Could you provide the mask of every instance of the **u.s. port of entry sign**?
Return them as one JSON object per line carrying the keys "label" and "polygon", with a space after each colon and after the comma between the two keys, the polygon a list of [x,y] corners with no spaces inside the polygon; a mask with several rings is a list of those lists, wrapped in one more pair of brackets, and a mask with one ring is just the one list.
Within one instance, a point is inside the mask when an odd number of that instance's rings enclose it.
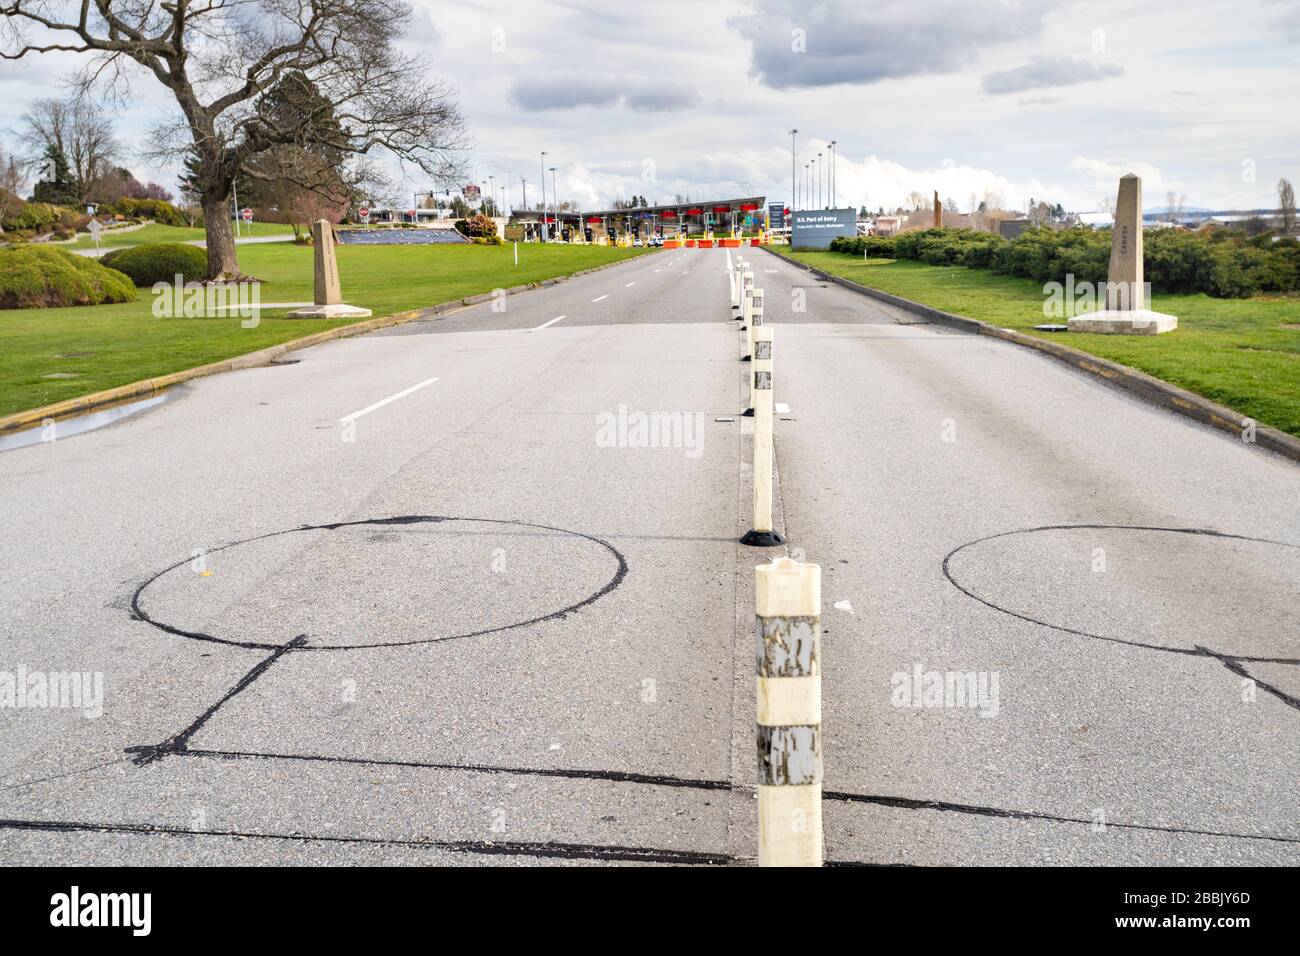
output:
{"label": "u.s. port of entry sign", "polygon": [[797,210],[793,212],[791,246],[795,249],[827,249],[834,238],[843,236],[852,237],[857,234],[856,209],[842,209],[816,210]]}

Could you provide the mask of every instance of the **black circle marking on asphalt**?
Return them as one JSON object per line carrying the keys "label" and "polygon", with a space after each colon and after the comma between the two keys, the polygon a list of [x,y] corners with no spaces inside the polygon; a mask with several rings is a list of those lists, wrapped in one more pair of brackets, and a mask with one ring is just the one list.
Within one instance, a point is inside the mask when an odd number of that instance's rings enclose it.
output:
{"label": "black circle marking on asphalt", "polygon": [[1069,524],[1044,526],[1008,531],[986,536],[958,546],[948,553],[943,560],[942,569],[947,580],[966,595],[992,609],[1034,624],[1077,636],[1163,652],[1251,663],[1300,664],[1300,659],[1259,657],[1217,653],[1201,647],[1185,648],[1162,645],[1105,635],[1059,625],[998,605],[974,592],[956,579],[951,568],[951,560],[962,551],[989,541],[1009,536],[1047,531],[1094,530],[1115,530],[1174,533],[1253,542],[1290,548],[1300,550],[1300,545],[1270,539],[1233,534],[1208,529],[1098,524]]}
{"label": "black circle marking on asphalt", "polygon": [[[292,652],[315,651],[350,651],[438,643],[508,631],[562,618],[595,602],[619,586],[629,570],[625,557],[607,541],[579,532],[528,522],[500,519],[431,515],[404,515],[302,526],[268,533],[236,541],[208,550],[205,554],[213,554],[253,542],[306,531],[329,531],[358,526],[394,526],[449,522],[470,522],[518,527],[566,535],[592,542],[606,549],[618,564],[613,575],[602,587],[575,603],[555,611],[525,620],[464,633],[417,640],[353,645],[314,645],[307,641],[291,648]],[[252,641],[241,641],[180,627],[151,617],[141,606],[141,597],[148,588],[165,575],[192,561],[188,557],[159,571],[141,584],[132,595],[129,607],[134,617],[167,633],[191,639],[249,649],[280,651],[285,645]]]}

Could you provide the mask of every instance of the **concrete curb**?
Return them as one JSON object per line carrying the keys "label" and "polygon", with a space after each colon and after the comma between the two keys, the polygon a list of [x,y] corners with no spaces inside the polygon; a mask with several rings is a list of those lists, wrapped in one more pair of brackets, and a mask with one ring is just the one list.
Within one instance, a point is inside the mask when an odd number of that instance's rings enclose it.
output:
{"label": "concrete curb", "polygon": [[[928,321],[968,333],[986,335],[1033,349],[1099,378],[1111,385],[1125,390],[1150,403],[1194,419],[1240,438],[1253,421],[1248,416],[1148,374],[1063,344],[936,309],[824,272],[768,247],[762,248],[794,266],[843,287],[907,311]],[[1255,424],[1255,444],[1300,463],[1300,439],[1276,429]]]}
{"label": "concrete curb", "polygon": [[[35,426],[47,419],[56,419],[86,412],[94,408],[149,394],[191,380],[219,373],[269,365],[288,352],[421,319],[445,316],[491,299],[491,292],[440,303],[429,307],[396,313],[326,330],[228,359],[147,379],[5,416],[0,418],[0,435]],[[642,257],[634,256],[569,274],[513,287],[504,291],[511,295],[547,286],[579,276],[622,265]]]}

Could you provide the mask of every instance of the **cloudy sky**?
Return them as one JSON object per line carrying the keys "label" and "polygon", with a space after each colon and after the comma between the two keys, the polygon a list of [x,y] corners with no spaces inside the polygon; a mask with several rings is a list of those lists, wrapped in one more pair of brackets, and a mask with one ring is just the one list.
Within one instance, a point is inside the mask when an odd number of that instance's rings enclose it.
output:
{"label": "cloudy sky", "polygon": [[[1278,177],[1300,181],[1300,0],[748,0],[599,0],[412,0],[415,14],[406,42],[458,89],[474,145],[470,161],[479,179],[507,182],[515,203],[526,176],[530,201],[537,199],[541,149],[556,168],[560,195],[592,210],[632,193],[667,202],[677,193],[700,199],[754,193],[789,201],[791,189],[790,129],[796,126],[799,166],[836,139],[839,204],[894,207],[914,191],[954,199],[961,210],[989,190],[1022,207],[1032,195],[1080,211],[1097,209],[1125,171],[1142,175],[1147,207],[1163,205],[1168,190],[1185,195],[1188,206],[1243,208],[1273,205]],[[59,61],[0,65],[0,131],[13,127],[27,97],[51,92]],[[121,113],[125,131],[140,132],[168,103],[141,79],[137,101]],[[138,171],[170,184],[175,174],[136,162]],[[411,190],[427,185],[416,175],[407,184]]]}

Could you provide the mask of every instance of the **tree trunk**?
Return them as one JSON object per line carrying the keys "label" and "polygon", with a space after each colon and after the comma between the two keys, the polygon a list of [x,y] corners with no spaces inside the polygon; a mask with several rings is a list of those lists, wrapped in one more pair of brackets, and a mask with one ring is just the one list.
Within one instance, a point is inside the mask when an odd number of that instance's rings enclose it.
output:
{"label": "tree trunk", "polygon": [[207,248],[208,268],[206,278],[210,281],[238,281],[240,277],[230,213],[230,206],[227,194],[218,195],[214,192],[204,193],[202,204],[205,218],[205,233]]}

